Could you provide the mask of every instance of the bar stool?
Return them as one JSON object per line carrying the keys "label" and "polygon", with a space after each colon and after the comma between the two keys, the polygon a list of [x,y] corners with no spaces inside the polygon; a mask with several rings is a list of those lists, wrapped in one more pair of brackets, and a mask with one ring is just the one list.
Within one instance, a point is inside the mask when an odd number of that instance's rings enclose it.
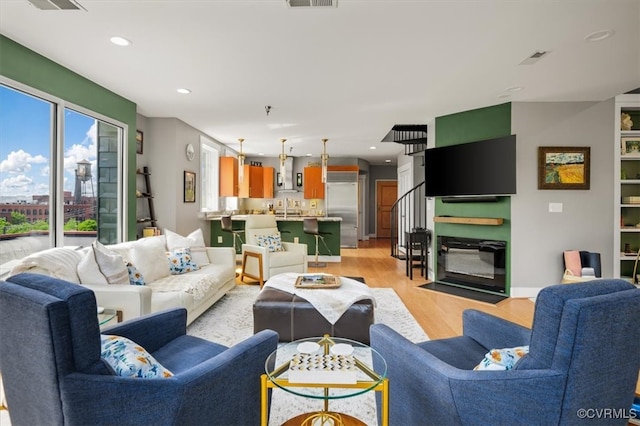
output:
{"label": "bar stool", "polygon": [[238,246],[236,246],[236,238],[240,243],[240,250],[243,243],[242,238],[241,240],[240,234],[244,233],[244,230],[240,229],[235,229],[233,228],[231,216],[221,216],[221,228],[223,232],[228,232],[233,234],[233,246],[236,253],[238,253]]}
{"label": "bar stool", "polygon": [[303,218],[303,232],[307,234],[314,235],[315,239],[315,262],[309,262],[309,266],[316,267],[326,267],[328,264],[318,262],[319,248],[318,241],[321,240],[328,252],[331,257],[331,252],[326,243],[323,235],[329,235],[332,233],[320,233],[319,231],[318,222],[317,218]]}

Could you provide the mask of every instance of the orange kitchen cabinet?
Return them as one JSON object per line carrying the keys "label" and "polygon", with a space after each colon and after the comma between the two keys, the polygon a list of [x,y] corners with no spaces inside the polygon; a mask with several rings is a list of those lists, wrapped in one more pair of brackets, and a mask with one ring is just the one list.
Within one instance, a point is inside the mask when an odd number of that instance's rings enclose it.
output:
{"label": "orange kitchen cabinet", "polygon": [[322,180],[322,167],[304,167],[304,199],[323,199],[325,196],[325,186]]}
{"label": "orange kitchen cabinet", "polygon": [[264,192],[264,168],[259,166],[244,165],[244,172],[243,181],[239,183],[239,187],[238,198],[263,198]]}
{"label": "orange kitchen cabinet", "polygon": [[275,167],[263,167],[263,198],[274,198],[274,181]]}
{"label": "orange kitchen cabinet", "polygon": [[238,160],[234,157],[220,157],[219,162],[220,167],[219,174],[219,188],[220,196],[238,196],[239,187],[238,186]]}

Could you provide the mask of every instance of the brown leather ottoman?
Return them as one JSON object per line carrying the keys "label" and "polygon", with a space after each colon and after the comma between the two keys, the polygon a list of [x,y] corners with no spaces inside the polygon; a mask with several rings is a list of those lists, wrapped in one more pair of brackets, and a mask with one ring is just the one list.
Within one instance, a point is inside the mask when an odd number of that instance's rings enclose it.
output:
{"label": "brown leather ottoman", "polygon": [[331,324],[306,300],[290,293],[266,286],[259,294],[253,305],[254,333],[266,329],[270,329],[279,333],[279,339],[286,342],[309,337],[322,336],[327,333],[332,336],[346,338],[369,344],[369,327],[374,321],[374,311],[373,302],[369,299],[356,302],[345,312],[335,324]]}

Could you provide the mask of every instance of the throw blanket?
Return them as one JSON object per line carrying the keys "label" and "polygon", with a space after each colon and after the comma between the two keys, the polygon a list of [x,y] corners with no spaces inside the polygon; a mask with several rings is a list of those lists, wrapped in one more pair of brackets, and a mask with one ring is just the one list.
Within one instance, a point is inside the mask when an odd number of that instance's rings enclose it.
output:
{"label": "throw blanket", "polygon": [[338,320],[351,305],[359,300],[371,299],[375,308],[376,302],[372,292],[367,285],[345,277],[340,277],[341,285],[339,288],[331,289],[301,289],[294,286],[296,279],[300,274],[294,273],[283,273],[272,277],[263,286],[270,287],[290,293],[300,297],[306,300],[322,315],[326,318],[329,323],[335,324]]}
{"label": "throw blanket", "polygon": [[199,300],[205,297],[212,286],[219,284],[220,279],[217,275],[209,274],[199,274],[196,272],[191,272],[179,275],[171,275],[160,279],[148,284],[155,292],[162,292],[183,291],[193,296],[195,300]]}

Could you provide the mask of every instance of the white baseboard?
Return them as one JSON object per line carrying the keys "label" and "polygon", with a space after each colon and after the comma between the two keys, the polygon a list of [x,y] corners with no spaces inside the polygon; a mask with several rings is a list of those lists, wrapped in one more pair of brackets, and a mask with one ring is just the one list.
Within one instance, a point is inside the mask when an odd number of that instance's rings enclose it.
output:
{"label": "white baseboard", "polygon": [[510,288],[510,297],[515,298],[535,298],[542,289],[537,287],[520,287],[516,288]]}

